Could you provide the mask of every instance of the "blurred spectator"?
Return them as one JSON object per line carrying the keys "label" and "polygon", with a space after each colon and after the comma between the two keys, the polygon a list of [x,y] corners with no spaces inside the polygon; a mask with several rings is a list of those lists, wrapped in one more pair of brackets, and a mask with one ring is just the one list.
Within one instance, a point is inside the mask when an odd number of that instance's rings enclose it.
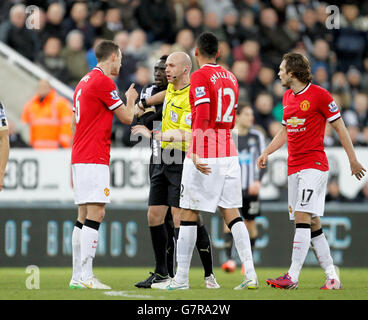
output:
{"label": "blurred spectator", "polygon": [[43,47],[43,51],[41,51],[36,61],[37,64],[39,65],[52,75],[64,83],[68,83],[70,77],[65,59],[61,54],[62,46],[60,39],[53,37],[49,37]]}
{"label": "blurred spectator", "polygon": [[65,148],[69,148],[71,145],[72,134],[71,130],[72,114],[71,105],[67,99],[60,97],[47,80],[40,80],[38,84],[36,95],[29,101],[25,104],[21,119],[25,123],[29,124],[30,134],[30,145],[36,149],[55,149],[60,147]]}
{"label": "blurred spectator", "polygon": [[240,15],[238,27],[238,36],[240,43],[242,43],[246,40],[250,38],[253,39],[257,39],[257,38],[259,34],[259,30],[258,26],[255,22],[255,17],[253,11],[249,10],[245,10],[240,13]]}
{"label": "blurred spectator", "polygon": [[250,85],[248,85],[245,81],[248,75],[249,69],[249,65],[246,61],[240,60],[233,62],[233,64],[231,70],[233,74],[234,74],[238,81],[239,89],[239,97],[238,95],[239,104],[243,104],[250,103],[251,99],[250,94]]}
{"label": "blurred spectator", "polygon": [[129,32],[139,27],[137,21],[135,17],[135,12],[139,4],[139,0],[116,0],[115,5],[119,8],[121,20],[123,25],[123,29],[128,31]]}
{"label": "blurred spectator", "polygon": [[201,2],[205,15],[210,12],[214,13],[218,20],[218,22],[221,26],[224,22],[225,16],[230,12],[234,12],[235,8],[232,0],[202,0]]}
{"label": "blurred spectator", "polygon": [[71,87],[75,88],[78,83],[83,76],[90,71],[86,58],[86,53],[83,47],[83,34],[78,30],[73,30],[66,36],[66,44],[65,48],[61,51],[61,56],[65,59],[68,72],[70,76],[68,83]]}
{"label": "blurred spectator", "polygon": [[110,36],[105,34],[106,29],[105,18],[105,11],[100,8],[96,8],[96,9],[92,11],[90,15],[88,20],[89,28],[90,28],[93,35],[93,38],[96,39],[96,37],[105,38],[107,39]]}
{"label": "blurred spectator", "polygon": [[254,80],[252,84],[251,95],[251,100],[253,104],[255,100],[259,93],[264,92],[266,92],[270,94],[273,94],[273,83],[275,79],[275,73],[273,68],[269,66],[265,65],[263,66],[262,66],[255,81]]}
{"label": "blurred spectator", "polygon": [[360,130],[363,130],[364,126],[366,126],[368,121],[368,95],[364,92],[359,92],[354,96],[353,101],[353,108],[357,114],[358,118],[358,123]]}
{"label": "blurred spectator", "polygon": [[337,145],[337,141],[336,139],[334,130],[333,130],[331,125],[328,123],[326,123],[324,139],[324,146],[327,147],[333,147]]}
{"label": "blurred spectator", "polygon": [[368,182],[366,182],[363,186],[358,193],[355,198],[355,201],[362,202],[368,202]]}
{"label": "blurred spectator", "polygon": [[356,68],[352,66],[351,66],[348,71],[347,74],[347,79],[350,89],[352,97],[358,92],[362,91],[362,86],[361,82],[362,78],[361,72]]}
{"label": "blurred spectator", "polygon": [[121,12],[119,8],[117,7],[111,7],[107,9],[105,17],[105,24],[104,31],[103,35],[105,39],[112,40],[113,40],[114,37],[116,33],[123,30],[123,25],[121,19]]}
{"label": "blurred spectator", "polygon": [[238,30],[237,28],[238,26],[238,16],[239,16],[238,12],[234,9],[232,9],[225,14],[223,20],[223,27],[226,38],[226,40],[229,44],[231,48],[233,48],[237,46],[241,43]]}
{"label": "blurred spectator", "polygon": [[184,28],[188,28],[188,29],[192,30],[195,39],[203,32],[204,28],[204,18],[202,10],[198,7],[197,6],[193,6],[188,8],[185,12],[184,23]]}
{"label": "blurred spectator", "polygon": [[88,49],[92,46],[93,42],[94,32],[92,28],[88,22],[88,7],[87,2],[80,1],[73,3],[70,11],[70,15],[64,19],[63,24],[63,29],[64,37],[66,37],[69,32],[76,29],[82,32],[84,37],[84,49]]}
{"label": "blurred spectator", "polygon": [[225,67],[223,68],[229,69],[232,64],[234,63],[234,58],[231,49],[229,45],[226,41],[220,41],[219,44],[219,50],[220,54],[218,60],[217,58],[217,63],[223,66]]}
{"label": "blurred spectator", "polygon": [[313,73],[313,69],[318,63],[318,67],[319,66],[323,65],[327,71],[328,75],[329,78],[335,70],[336,69],[335,62],[336,58],[330,49],[330,47],[327,41],[321,38],[316,40],[315,41],[313,45],[313,51],[311,54],[310,59],[312,70]]}
{"label": "blurred spectator", "polygon": [[204,31],[207,32],[211,32],[215,34],[219,41],[226,41],[226,35],[224,30],[223,29],[219,19],[216,13],[217,12],[209,11],[204,14]]}
{"label": "blurred spectator", "polygon": [[276,121],[272,113],[273,105],[273,98],[271,94],[266,92],[262,92],[256,97],[254,105],[255,105],[254,112],[255,119],[255,123],[262,127],[266,133],[270,138],[270,127],[271,123]]}
{"label": "blurred spectator", "polygon": [[315,49],[314,44],[317,39],[321,39],[322,38],[324,34],[325,28],[321,26],[322,25],[318,23],[316,11],[311,8],[306,8],[302,15],[302,39],[306,47],[308,52],[311,53],[315,52],[314,47]]}
{"label": "blurred spectator", "polygon": [[116,80],[117,86],[122,96],[122,94],[130,87],[132,77],[136,70],[136,66],[137,62],[136,58],[127,51],[129,40],[129,35],[127,31],[122,31],[115,34],[114,41],[118,44],[120,49],[122,53],[122,65],[120,69],[119,74]]}
{"label": "blurred spectator", "polygon": [[273,120],[271,121],[270,122],[268,128],[268,133],[266,133],[270,140],[274,138],[279,131],[282,126],[282,125],[279,121]]}
{"label": "blurred spectator", "polygon": [[326,90],[330,90],[329,76],[328,72],[327,67],[324,63],[319,62],[315,64],[312,69],[313,77],[313,83],[322,87],[326,89]]}
{"label": "blurred spectator", "polygon": [[234,0],[235,7],[240,11],[248,10],[253,12],[256,15],[258,15],[261,7],[261,3],[260,0]]}
{"label": "blurred spectator", "polygon": [[198,68],[194,54],[194,49],[195,41],[193,33],[190,29],[183,29],[178,32],[176,37],[176,41],[172,46],[172,50],[173,52],[178,51],[182,51],[186,53],[190,56],[192,63],[192,72],[196,71]]}
{"label": "blurred spectator", "polygon": [[141,29],[137,29],[132,31],[129,35],[129,39],[128,44],[126,48],[125,53],[130,55],[134,57],[134,59],[138,62],[145,62],[148,58],[150,54],[150,48],[147,42],[147,37],[145,32]]}
{"label": "blurred spectator", "polygon": [[363,60],[368,49],[368,39],[366,35],[368,30],[368,25],[367,18],[359,16],[359,8],[354,4],[344,4],[342,7],[342,14],[340,20],[340,28],[335,30],[334,35],[334,45],[338,60],[338,69],[344,72],[348,71],[349,67],[353,66],[359,70],[363,70]]}
{"label": "blurred spectator", "polygon": [[147,33],[147,41],[150,43],[156,41],[173,42],[176,30],[174,30],[175,22],[175,12],[171,4],[171,1],[161,0],[141,0],[140,4],[137,8],[136,15],[139,26]]}
{"label": "blurred spectator", "polygon": [[326,196],[325,198],[326,202],[348,202],[349,200],[348,198],[341,194],[339,185],[338,178],[337,176],[331,176],[328,183],[327,187],[327,191]]}
{"label": "blurred spectator", "polygon": [[39,45],[36,34],[33,30],[27,28],[25,24],[26,22],[26,7],[22,4],[18,3],[11,7],[9,14],[9,20],[4,21],[0,26],[0,40],[28,59],[34,61],[36,57],[37,53],[39,49]]}
{"label": "blurred spectator", "polygon": [[52,37],[57,38],[63,42],[64,42],[64,36],[62,28],[62,24],[65,12],[65,11],[61,3],[57,2],[52,2],[49,6],[46,13],[46,22],[42,37],[42,45],[46,42],[48,38]]}
{"label": "blurred spectator", "polygon": [[8,119],[9,142],[10,146],[10,148],[28,148],[29,146],[23,139],[21,135],[16,130],[14,122]]}
{"label": "blurred spectator", "polygon": [[89,49],[86,53],[86,57],[87,63],[89,68],[92,69],[97,65],[97,59],[95,53],[95,49],[100,42],[104,40],[102,39],[104,38],[96,37],[94,41],[93,47]]}
{"label": "blurred spectator", "polygon": [[141,92],[144,86],[148,85],[151,81],[151,72],[149,68],[144,64],[139,64],[138,63],[137,68],[132,81],[135,83],[135,88],[139,95],[140,95]]}
{"label": "blurred spectator", "polygon": [[274,106],[272,112],[273,115],[277,121],[281,123],[282,122],[283,114],[283,107],[282,103],[283,95],[285,91],[285,87],[283,87],[280,80],[277,80],[273,82],[272,93],[274,102]]}
{"label": "blurred spectator", "polygon": [[244,81],[249,84],[253,82],[257,76],[260,69],[261,69],[262,63],[259,55],[260,47],[258,42],[254,39],[249,39],[245,41],[239,46],[233,50],[233,55],[235,60],[245,60],[249,65],[249,69],[248,78]]}
{"label": "blurred spectator", "polygon": [[292,49],[295,45],[294,41],[287,34],[284,29],[278,26],[278,17],[274,9],[267,7],[262,9],[260,13],[260,37],[259,39],[261,47],[261,52],[262,60],[264,60],[271,64],[276,71],[284,54]]}

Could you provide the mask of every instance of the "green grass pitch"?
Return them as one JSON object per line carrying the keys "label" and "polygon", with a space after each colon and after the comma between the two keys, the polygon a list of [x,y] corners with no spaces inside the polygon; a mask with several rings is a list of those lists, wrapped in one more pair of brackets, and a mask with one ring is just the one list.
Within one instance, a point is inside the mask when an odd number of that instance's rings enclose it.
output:
{"label": "green grass pitch", "polygon": [[[203,270],[199,268],[192,268],[190,272],[190,290],[168,291],[145,289],[137,289],[134,284],[148,276],[149,268],[109,268],[95,267],[94,272],[101,281],[111,286],[112,290],[107,291],[86,289],[72,290],[68,288],[71,275],[71,268],[41,268],[39,270],[39,289],[27,289],[27,278],[35,274],[27,273],[25,268],[0,268],[0,300],[141,300],[269,300],[368,300],[368,269],[346,268],[340,268],[340,275],[344,289],[327,291],[318,289],[324,284],[324,274],[320,268],[304,268],[299,279],[299,288],[295,290],[283,290],[272,288],[266,284],[265,279],[281,276],[287,270],[278,268],[256,268],[260,285],[259,290],[232,290],[243,280],[239,269],[233,273],[224,273],[219,267],[214,270],[221,289],[211,290],[205,288],[203,278]],[[34,279],[28,279],[28,284],[35,284]]]}

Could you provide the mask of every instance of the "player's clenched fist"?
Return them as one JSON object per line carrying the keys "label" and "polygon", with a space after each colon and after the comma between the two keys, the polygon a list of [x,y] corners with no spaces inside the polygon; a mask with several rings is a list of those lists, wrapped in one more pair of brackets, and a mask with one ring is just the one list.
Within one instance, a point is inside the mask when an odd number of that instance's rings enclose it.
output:
{"label": "player's clenched fist", "polygon": [[258,157],[257,162],[257,167],[260,169],[266,168],[267,161],[268,159],[268,155],[264,153],[263,153]]}

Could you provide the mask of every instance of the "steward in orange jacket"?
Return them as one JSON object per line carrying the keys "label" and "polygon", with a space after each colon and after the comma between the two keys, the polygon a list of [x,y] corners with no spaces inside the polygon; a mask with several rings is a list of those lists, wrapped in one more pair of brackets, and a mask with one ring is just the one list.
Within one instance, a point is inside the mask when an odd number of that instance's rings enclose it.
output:
{"label": "steward in orange jacket", "polygon": [[30,139],[29,144],[36,149],[56,149],[60,147],[65,148],[71,147],[72,134],[71,130],[72,116],[72,110],[70,102],[65,98],[58,96],[57,92],[53,89],[47,80],[40,80],[37,90],[37,93],[30,101],[25,104],[21,119],[21,120],[29,125],[30,129]]}

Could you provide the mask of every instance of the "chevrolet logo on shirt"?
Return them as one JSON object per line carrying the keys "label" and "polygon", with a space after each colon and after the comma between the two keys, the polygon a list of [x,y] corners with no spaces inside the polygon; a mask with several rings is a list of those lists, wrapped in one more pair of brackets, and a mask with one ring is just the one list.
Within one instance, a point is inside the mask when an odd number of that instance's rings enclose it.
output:
{"label": "chevrolet logo on shirt", "polygon": [[292,117],[289,119],[287,119],[287,124],[291,126],[292,127],[297,127],[299,125],[303,125],[305,123],[305,119],[299,119],[296,117]]}

